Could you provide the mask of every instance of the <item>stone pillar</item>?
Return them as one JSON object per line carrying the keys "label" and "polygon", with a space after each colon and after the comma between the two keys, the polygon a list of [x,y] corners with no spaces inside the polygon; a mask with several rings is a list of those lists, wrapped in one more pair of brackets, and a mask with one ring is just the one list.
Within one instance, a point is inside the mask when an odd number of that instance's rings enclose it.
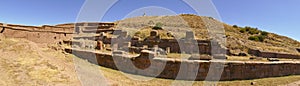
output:
{"label": "stone pillar", "polygon": [[170,50],[171,50],[170,47],[167,47],[166,49],[166,53],[171,53]]}
{"label": "stone pillar", "polygon": [[123,50],[128,51],[129,47],[131,47],[131,43],[129,39],[131,37],[128,37],[128,33],[124,31],[125,32],[121,32],[117,38],[116,37],[115,41],[117,45],[117,50]]}
{"label": "stone pillar", "polygon": [[160,40],[160,36],[159,36],[157,31],[155,30],[154,30],[150,32],[150,36],[146,38],[146,40],[145,41],[149,48],[153,48],[154,46],[159,44]]}
{"label": "stone pillar", "polygon": [[186,34],[186,36],[184,40],[183,40],[186,46],[185,48],[184,46],[184,52],[189,54],[198,53],[195,51],[199,51],[197,50],[199,47],[195,38],[194,34],[195,33],[191,31],[187,31]]}
{"label": "stone pillar", "polygon": [[102,41],[97,41],[97,45],[96,49],[100,50],[104,50],[104,45]]}
{"label": "stone pillar", "polygon": [[186,34],[186,39],[195,39],[195,36],[193,31],[187,31]]}

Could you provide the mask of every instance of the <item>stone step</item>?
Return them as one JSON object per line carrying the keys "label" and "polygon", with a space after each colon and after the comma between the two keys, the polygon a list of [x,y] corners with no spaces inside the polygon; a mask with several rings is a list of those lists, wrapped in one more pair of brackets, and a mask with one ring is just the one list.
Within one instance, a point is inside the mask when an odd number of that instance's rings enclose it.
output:
{"label": "stone step", "polygon": [[108,29],[112,27],[113,26],[77,26],[77,28],[83,28],[85,30],[90,30],[103,29]]}
{"label": "stone step", "polygon": [[111,29],[98,29],[96,30],[84,30],[81,32],[86,33],[95,33],[108,32],[113,32],[115,30]]}
{"label": "stone step", "polygon": [[115,26],[115,24],[113,23],[107,23],[93,22],[85,22],[83,23],[77,23],[74,25],[79,26]]}

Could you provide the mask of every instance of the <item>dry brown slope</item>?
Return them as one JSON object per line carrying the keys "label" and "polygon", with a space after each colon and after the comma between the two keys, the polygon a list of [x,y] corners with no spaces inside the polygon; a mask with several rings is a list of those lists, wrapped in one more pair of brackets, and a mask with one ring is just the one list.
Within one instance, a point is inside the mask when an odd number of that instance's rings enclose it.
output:
{"label": "dry brown slope", "polygon": [[19,85],[26,86],[63,86],[67,85],[72,86],[80,86],[80,83],[77,78],[75,72],[71,56],[63,54],[62,51],[56,51],[52,49],[46,47],[42,47],[37,44],[23,39],[1,38],[0,41],[0,76],[1,74],[0,81],[0,85],[3,86],[21,86]]}

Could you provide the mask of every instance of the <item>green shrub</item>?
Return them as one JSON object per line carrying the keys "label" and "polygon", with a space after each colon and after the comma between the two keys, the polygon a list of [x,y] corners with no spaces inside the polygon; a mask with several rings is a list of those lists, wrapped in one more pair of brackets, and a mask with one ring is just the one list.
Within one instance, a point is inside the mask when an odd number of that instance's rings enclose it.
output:
{"label": "green shrub", "polygon": [[162,30],[162,28],[163,24],[159,22],[160,23],[156,23],[156,25],[151,29],[158,30]]}
{"label": "green shrub", "polygon": [[246,29],[245,28],[241,28],[240,31],[241,33],[245,33],[246,31]]}
{"label": "green shrub", "polygon": [[246,28],[246,31],[248,31],[248,33],[252,35],[255,34],[259,34],[261,32],[256,28]]}
{"label": "green shrub", "polygon": [[250,27],[246,26],[245,28],[247,32],[251,30],[249,29],[253,29]]}
{"label": "green shrub", "polygon": [[240,28],[236,25],[233,25],[234,28]]}
{"label": "green shrub", "polygon": [[255,41],[260,41],[258,37],[256,36],[251,36],[247,39]]}
{"label": "green shrub", "polygon": [[264,41],[266,37],[262,35],[258,36],[256,37],[258,37],[260,42],[263,42]]}
{"label": "green shrub", "polygon": [[248,39],[250,40],[262,42],[264,41],[266,37],[262,35],[258,35],[260,36],[250,36]]}
{"label": "green shrub", "polygon": [[263,31],[262,30],[261,35],[266,36],[270,33],[267,33],[269,32]]}

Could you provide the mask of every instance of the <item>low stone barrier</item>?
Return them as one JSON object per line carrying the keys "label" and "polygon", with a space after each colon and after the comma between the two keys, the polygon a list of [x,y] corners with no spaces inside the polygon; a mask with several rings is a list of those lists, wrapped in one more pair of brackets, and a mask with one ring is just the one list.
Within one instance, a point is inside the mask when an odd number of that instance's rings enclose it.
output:
{"label": "low stone barrier", "polygon": [[287,54],[283,53],[268,52],[257,50],[249,49],[248,52],[250,55],[259,56],[257,57],[271,58],[278,58],[293,59],[300,59],[300,55]]}
{"label": "low stone barrier", "polygon": [[67,28],[69,29],[64,28],[60,28],[46,27],[38,27],[28,26],[12,25],[16,27],[8,26],[0,26],[1,30],[1,32],[5,37],[12,38],[23,38],[34,42],[41,43],[58,43],[63,40],[68,40],[72,39],[73,35],[72,30],[74,29]]}
{"label": "low stone barrier", "polygon": [[[261,78],[274,77],[300,74],[300,62],[296,61],[272,62],[258,62],[250,61],[246,62],[238,61],[211,61],[189,60],[179,60],[164,58],[148,57],[149,55],[142,54],[137,57],[131,57],[119,55],[113,57],[112,54],[108,54],[90,51],[82,51],[74,49],[66,49],[67,52],[72,53],[77,56],[88,60],[91,62],[95,63],[94,59],[88,59],[91,58],[96,58],[98,65],[118,70],[129,73],[141,75],[161,78],[172,79],[176,79],[176,78],[182,65],[185,65],[183,73],[185,74],[184,77],[178,78],[177,79],[190,80],[205,80],[206,77],[209,71],[210,66],[212,63],[217,64],[224,64],[224,69],[222,74],[220,80],[239,80],[254,79]],[[156,71],[160,69],[165,63],[165,68],[161,71]],[[191,74],[196,71],[198,73],[195,75]],[[122,68],[118,68],[117,65],[121,65]],[[141,69],[141,70],[136,70],[134,67]],[[147,69],[147,71],[141,71],[143,69]],[[149,67],[150,64],[155,67]],[[131,62],[135,66],[130,65]],[[194,70],[198,68],[200,70]],[[91,53],[93,55],[90,57]],[[157,76],[154,74],[158,74]],[[196,77],[195,79],[192,77]]]}

